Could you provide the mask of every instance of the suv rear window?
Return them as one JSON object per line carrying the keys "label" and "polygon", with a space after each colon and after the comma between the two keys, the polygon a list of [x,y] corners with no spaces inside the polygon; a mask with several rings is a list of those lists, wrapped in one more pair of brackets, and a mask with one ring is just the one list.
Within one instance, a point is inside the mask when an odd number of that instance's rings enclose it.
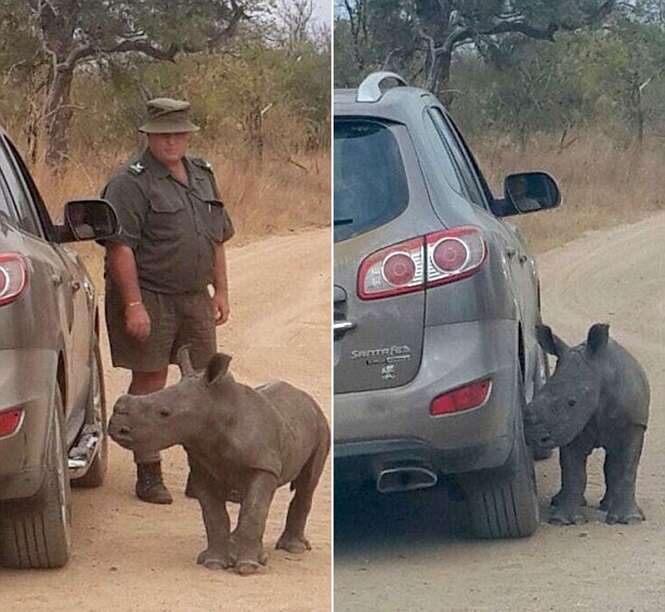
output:
{"label": "suv rear window", "polygon": [[0,175],[0,214],[4,215],[11,218],[15,217],[10,203],[9,196],[6,186],[3,179]]}
{"label": "suv rear window", "polygon": [[386,125],[375,121],[353,120],[335,122],[334,139],[334,241],[343,240],[378,227],[397,217],[407,206],[409,198],[408,183],[398,143],[390,128]]}

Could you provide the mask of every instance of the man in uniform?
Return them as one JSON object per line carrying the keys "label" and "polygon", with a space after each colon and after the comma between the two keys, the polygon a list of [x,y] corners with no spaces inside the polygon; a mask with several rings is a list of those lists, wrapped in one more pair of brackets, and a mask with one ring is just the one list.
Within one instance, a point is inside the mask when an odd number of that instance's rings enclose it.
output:
{"label": "man in uniform", "polygon": [[[106,243],[106,315],[113,366],[131,369],[132,375],[128,393],[138,395],[159,391],[165,386],[169,362],[174,364],[178,347],[188,343],[194,368],[202,368],[216,351],[215,327],[224,323],[229,315],[229,305],[224,242],[233,235],[233,227],[221,201],[210,163],[186,154],[190,133],[200,129],[189,120],[189,102],[160,98],[147,102],[148,119],[138,130],[147,135],[148,146],[143,155],[120,170],[105,187],[103,197],[113,204],[119,219],[119,233]],[[142,500],[153,503],[172,503],[171,495],[163,483],[159,452],[145,456],[134,456],[137,467],[136,495]],[[209,290],[210,284],[215,289],[211,297]]]}

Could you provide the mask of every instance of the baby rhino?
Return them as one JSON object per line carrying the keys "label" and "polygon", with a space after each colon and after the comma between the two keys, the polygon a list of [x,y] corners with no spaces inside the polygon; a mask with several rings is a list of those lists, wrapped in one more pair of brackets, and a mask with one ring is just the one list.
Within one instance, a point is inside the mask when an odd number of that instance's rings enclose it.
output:
{"label": "baby rhino", "polygon": [[537,328],[538,341],[543,349],[558,358],[556,369],[547,383],[536,395],[525,411],[525,431],[528,443],[537,449],[560,447],[561,490],[552,500],[553,512],[549,521],[554,524],[573,524],[582,521],[581,506],[585,504],[584,495],[586,484],[586,459],[595,447],[603,447],[606,452],[604,467],[606,491],[599,508],[607,512],[606,522],[628,524],[644,520],[644,516],[635,499],[636,476],[647,425],[650,394],[646,374],[637,361],[617,342],[609,338],[609,325],[595,324],[590,329],[585,343],[570,348],[545,325]]}
{"label": "baby rhino", "polygon": [[[203,372],[194,372],[186,349],[181,349],[178,359],[182,377],[178,383],[163,390],[144,396],[122,396],[116,403],[109,427],[110,436],[123,447],[136,451],[160,450],[178,444],[184,445],[190,465],[190,485],[201,506],[208,542],[207,548],[199,554],[197,562],[210,569],[234,567],[241,574],[251,574],[268,561],[262,542],[268,512],[275,489],[289,482],[295,491],[289,507],[285,528],[275,547],[299,554],[310,548],[304,530],[314,491],[323,469],[330,446],[330,430],[325,416],[311,396],[285,382],[277,382],[254,388],[236,382],[228,370],[231,357],[221,353],[214,355]],[[237,527],[231,535],[226,503],[230,500],[241,502]]]}

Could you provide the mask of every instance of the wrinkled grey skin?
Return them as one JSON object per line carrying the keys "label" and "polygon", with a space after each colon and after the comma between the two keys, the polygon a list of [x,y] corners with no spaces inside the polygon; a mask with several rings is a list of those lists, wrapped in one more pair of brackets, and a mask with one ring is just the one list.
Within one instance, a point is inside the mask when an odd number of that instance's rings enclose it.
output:
{"label": "wrinkled grey skin", "polygon": [[525,409],[525,432],[528,443],[535,448],[560,447],[561,491],[552,499],[553,511],[549,523],[564,525],[582,522],[581,506],[585,505],[586,471],[587,458],[594,448],[603,447],[606,452],[604,467],[606,491],[599,508],[607,512],[606,522],[629,524],[644,520],[644,516],[635,499],[636,475],[647,425],[650,395],[647,377],[639,363],[617,342],[609,338],[609,325],[595,324],[589,330],[586,342],[570,348],[545,325],[537,328],[538,341],[546,352],[558,357],[557,365],[553,375]]}
{"label": "wrinkled grey skin", "polygon": [[[304,534],[306,520],[310,510],[314,491],[324,466],[330,445],[330,432],[326,418],[311,396],[285,382],[276,382],[254,388],[236,382],[228,370],[231,357],[220,353],[213,357],[204,372],[193,372],[188,353],[185,348],[178,356],[183,377],[177,384],[145,396],[123,396],[116,401],[108,432],[119,445],[134,451],[161,450],[177,444],[183,445],[188,455],[191,484],[201,506],[209,546],[198,557],[197,562],[210,569],[235,567],[239,574],[253,574],[267,559],[262,540],[270,505],[276,488],[290,482],[295,492],[289,507],[285,528],[275,547],[294,553],[301,553],[311,548]],[[242,498],[237,528],[231,533],[226,503],[237,495]]]}

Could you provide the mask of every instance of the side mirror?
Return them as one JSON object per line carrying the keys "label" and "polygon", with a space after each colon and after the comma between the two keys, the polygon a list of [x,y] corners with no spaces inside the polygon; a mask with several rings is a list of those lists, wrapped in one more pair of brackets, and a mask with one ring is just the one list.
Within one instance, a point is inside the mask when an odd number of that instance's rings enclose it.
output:
{"label": "side mirror", "polygon": [[66,203],[64,212],[65,224],[57,228],[60,242],[68,242],[110,238],[118,232],[118,223],[117,216],[113,208],[107,201],[100,199],[90,199],[88,200],[76,200]]}
{"label": "side mirror", "polygon": [[517,212],[524,213],[557,207],[561,201],[561,196],[558,186],[551,176],[543,172],[532,172],[508,175],[504,182],[504,188],[505,200],[511,204]]}

